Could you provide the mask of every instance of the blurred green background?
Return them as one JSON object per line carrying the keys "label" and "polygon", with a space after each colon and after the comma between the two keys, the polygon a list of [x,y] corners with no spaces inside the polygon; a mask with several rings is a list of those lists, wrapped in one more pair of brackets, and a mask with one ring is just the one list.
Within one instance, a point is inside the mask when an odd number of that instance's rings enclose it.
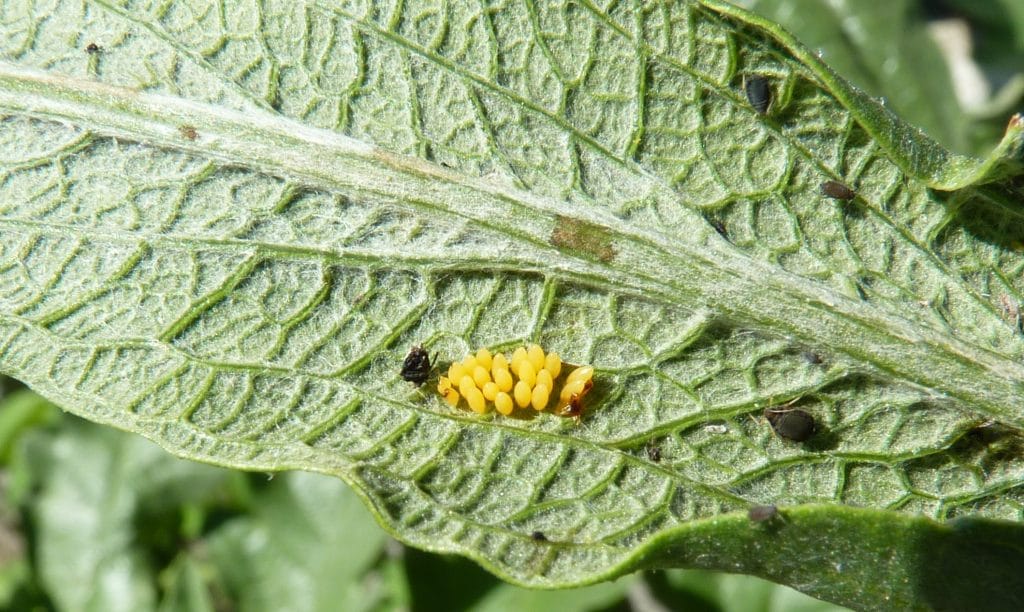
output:
{"label": "blurred green background", "polygon": [[[404,547],[381,530],[353,492],[334,478],[302,473],[248,474],[177,460],[143,439],[92,424],[66,414],[7,378],[0,383],[0,608],[14,610],[216,610],[555,610],[562,612],[593,610],[684,610],[803,611],[840,609],[756,578],[695,571],[643,572],[601,585],[565,591],[531,591],[501,583],[470,561],[425,553]],[[956,152],[981,155],[994,145],[1024,96],[1024,3],[1019,0],[886,0],[746,0],[739,3],[783,24],[851,81]]]}

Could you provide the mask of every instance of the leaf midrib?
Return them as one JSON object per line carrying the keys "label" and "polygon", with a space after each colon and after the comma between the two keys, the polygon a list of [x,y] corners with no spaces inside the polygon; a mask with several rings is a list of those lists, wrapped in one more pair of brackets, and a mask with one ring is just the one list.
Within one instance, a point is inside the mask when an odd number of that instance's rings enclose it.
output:
{"label": "leaf midrib", "polygon": [[[969,402],[1001,421],[1024,427],[1024,419],[1010,408],[1020,392],[1017,381],[1024,380],[1024,366],[963,341],[946,336],[792,274],[750,258],[708,231],[692,238],[693,244],[629,226],[596,207],[587,210],[588,220],[609,230],[618,253],[612,262],[599,264],[547,247],[536,255],[534,271],[608,290],[639,295],[676,307],[683,303],[711,304],[733,322],[759,326],[775,334],[790,335],[852,356],[879,372],[897,376]],[[277,176],[295,177],[311,187],[426,208],[426,214],[451,216],[496,229],[528,243],[532,250],[546,244],[557,217],[577,217],[566,203],[461,175],[417,159],[398,156],[329,131],[307,127],[282,118],[254,113],[244,114],[172,97],[151,94],[0,64],[0,108],[41,118],[66,122],[102,134],[192,153]],[[186,142],[178,131],[181,125],[197,125],[199,140]],[[553,271],[549,263],[553,254],[561,265]],[[182,239],[183,248],[195,247],[194,241]],[[891,355],[885,363],[877,357]]]}

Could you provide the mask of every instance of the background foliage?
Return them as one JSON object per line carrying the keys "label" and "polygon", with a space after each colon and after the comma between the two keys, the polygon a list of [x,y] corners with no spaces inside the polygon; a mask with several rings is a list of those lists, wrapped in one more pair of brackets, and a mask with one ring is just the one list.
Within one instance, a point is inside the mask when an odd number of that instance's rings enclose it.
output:
{"label": "background foliage", "polygon": [[[510,609],[523,606],[575,610],[663,605],[672,610],[688,604],[696,609],[827,609],[786,589],[752,579],[678,571],[636,575],[610,583],[564,592],[528,591],[501,583],[466,560],[431,556],[398,545],[375,526],[357,498],[333,478],[303,474],[249,475],[175,460],[143,440],[66,417],[37,397],[20,390],[5,395],[0,413],[0,436],[5,492],[0,539],[0,595],[12,609],[55,606],[64,609],[307,609],[366,609],[429,608],[431,600],[447,608]],[[800,1],[748,2],[753,9],[784,24],[843,74],[956,151],[978,153],[992,147],[1019,98],[1013,96],[1013,70],[1024,58],[1024,14],[1013,0],[988,3],[840,2],[822,3],[820,11],[797,10]],[[1006,96],[972,115],[958,105],[944,60],[927,33],[927,17],[950,13],[965,16],[976,30],[978,59],[998,85],[1007,84]]]}

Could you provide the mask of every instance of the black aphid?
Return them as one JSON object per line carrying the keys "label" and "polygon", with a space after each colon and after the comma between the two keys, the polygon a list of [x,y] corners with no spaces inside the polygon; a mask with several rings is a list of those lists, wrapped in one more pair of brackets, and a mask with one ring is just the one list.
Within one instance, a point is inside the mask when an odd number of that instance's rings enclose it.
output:
{"label": "black aphid", "polygon": [[649,459],[653,462],[660,462],[661,458],[661,450],[659,446],[653,444],[649,444],[646,448],[646,452]]}
{"label": "black aphid", "polygon": [[778,514],[778,508],[774,505],[759,505],[749,508],[748,513],[749,520],[756,522],[764,522],[774,519]]}
{"label": "black aphid", "polygon": [[94,42],[89,42],[85,49],[87,53],[92,54],[98,53],[102,49],[98,44]]}
{"label": "black aphid", "polygon": [[828,197],[845,201],[852,200],[856,195],[854,191],[842,183],[830,180],[820,184],[820,190],[822,194]]}
{"label": "black aphid", "polygon": [[752,107],[761,115],[766,114],[771,104],[771,99],[772,95],[769,83],[765,77],[758,75],[747,75],[744,79],[744,87],[747,98]]}
{"label": "black aphid", "polygon": [[534,531],[531,533],[531,537],[534,541],[543,542],[547,541],[545,534],[540,531]]}
{"label": "black aphid", "polygon": [[786,439],[797,442],[804,442],[813,435],[816,429],[815,421],[812,415],[805,411],[800,409],[781,407],[766,409],[764,415],[777,435]]}
{"label": "black aphid", "polygon": [[421,386],[428,378],[431,367],[431,363],[429,355],[425,349],[421,345],[413,346],[405,358],[399,375],[406,381],[414,383],[417,386]]}

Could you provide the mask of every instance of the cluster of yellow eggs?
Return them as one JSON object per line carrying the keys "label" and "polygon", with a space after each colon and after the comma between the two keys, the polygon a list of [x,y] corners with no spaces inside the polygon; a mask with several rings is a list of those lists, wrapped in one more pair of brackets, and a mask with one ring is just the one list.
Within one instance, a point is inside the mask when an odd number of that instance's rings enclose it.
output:
{"label": "cluster of yellow eggs", "polygon": [[[536,344],[515,349],[510,360],[502,353],[492,355],[485,347],[461,361],[452,363],[446,376],[440,377],[437,390],[451,406],[456,407],[463,397],[473,412],[482,414],[488,412],[491,402],[496,411],[504,415],[510,415],[516,407],[523,408],[531,407],[538,412],[548,408],[555,381],[562,372],[562,361],[556,353],[546,353]],[[575,369],[567,375],[559,396],[560,408],[570,408],[566,413],[579,417],[579,400],[591,388],[594,369],[590,366],[582,366]]]}

